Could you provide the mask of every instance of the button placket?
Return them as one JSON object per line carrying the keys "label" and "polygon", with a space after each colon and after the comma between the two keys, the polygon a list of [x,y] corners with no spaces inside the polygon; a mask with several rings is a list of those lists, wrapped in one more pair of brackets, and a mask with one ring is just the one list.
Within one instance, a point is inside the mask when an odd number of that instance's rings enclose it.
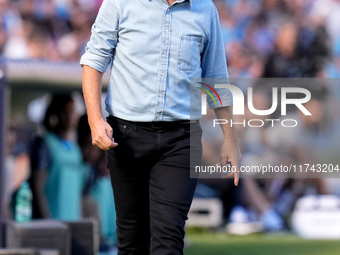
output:
{"label": "button placket", "polygon": [[166,83],[167,77],[168,65],[169,59],[168,59],[170,47],[170,41],[171,15],[170,8],[167,8],[167,9],[164,14],[164,24],[162,36],[161,55],[161,62],[159,79],[159,83],[157,92],[156,115],[156,120],[161,120],[164,112],[165,96]]}

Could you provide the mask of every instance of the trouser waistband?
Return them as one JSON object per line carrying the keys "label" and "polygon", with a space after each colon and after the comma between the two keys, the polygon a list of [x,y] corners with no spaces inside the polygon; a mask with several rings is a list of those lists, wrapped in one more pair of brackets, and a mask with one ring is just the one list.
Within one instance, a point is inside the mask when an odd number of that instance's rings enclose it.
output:
{"label": "trouser waistband", "polygon": [[140,126],[141,127],[145,127],[155,129],[172,129],[181,127],[185,125],[189,125],[193,123],[198,123],[198,120],[187,120],[167,121],[156,121],[146,122],[132,121],[121,119],[117,117],[111,115],[107,117],[108,122],[114,123],[116,122],[117,123],[128,124],[136,127]]}

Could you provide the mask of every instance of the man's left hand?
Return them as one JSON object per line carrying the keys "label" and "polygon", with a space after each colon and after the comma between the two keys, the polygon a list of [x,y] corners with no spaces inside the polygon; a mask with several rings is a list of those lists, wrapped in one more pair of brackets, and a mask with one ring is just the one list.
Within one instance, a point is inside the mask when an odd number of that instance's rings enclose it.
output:
{"label": "man's left hand", "polygon": [[241,154],[238,144],[231,141],[225,139],[221,147],[220,158],[220,160],[221,166],[225,166],[229,165],[230,167],[231,172],[228,173],[222,176],[223,179],[234,177],[234,182],[235,186],[237,186],[239,182],[239,169],[242,157]]}

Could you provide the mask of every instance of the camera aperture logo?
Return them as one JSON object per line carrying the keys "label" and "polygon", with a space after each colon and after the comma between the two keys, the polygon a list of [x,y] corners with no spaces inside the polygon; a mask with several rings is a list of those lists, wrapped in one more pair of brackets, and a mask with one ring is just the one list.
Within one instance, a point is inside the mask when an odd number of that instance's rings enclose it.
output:
{"label": "camera aperture logo", "polygon": [[[222,106],[221,94],[222,96],[226,93],[231,93],[233,100],[233,115],[245,115],[245,107],[246,105],[251,113],[257,116],[269,116],[274,113],[279,108],[281,111],[281,116],[287,116],[287,105],[295,105],[304,115],[309,116],[313,115],[305,108],[304,104],[310,101],[311,97],[311,93],[308,89],[299,87],[281,87],[279,92],[279,87],[272,87],[272,104],[269,109],[256,109],[253,100],[253,88],[248,86],[247,93],[247,104],[245,104],[245,96],[242,90],[235,85],[227,84],[215,84],[215,87],[202,82],[197,82],[207,88],[197,87],[206,93],[201,93],[201,111],[202,115],[207,115],[207,94],[211,97],[215,105],[217,106],[215,95]],[[213,119],[213,126],[228,124],[232,126],[237,125],[241,125],[244,127],[262,127],[266,125],[273,127],[279,122],[284,127],[290,128],[298,126],[298,121],[295,119],[290,119],[262,118],[238,121],[223,119]],[[303,96],[299,98],[289,98],[288,94],[298,94]],[[280,95],[281,103],[279,107],[279,95]]]}

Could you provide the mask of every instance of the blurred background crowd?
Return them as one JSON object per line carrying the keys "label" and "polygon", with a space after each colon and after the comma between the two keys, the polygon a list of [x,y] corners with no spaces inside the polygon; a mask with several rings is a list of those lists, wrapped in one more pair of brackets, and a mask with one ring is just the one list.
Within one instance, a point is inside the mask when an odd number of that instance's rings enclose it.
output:
{"label": "blurred background crowd", "polygon": [[[39,218],[75,219],[85,216],[94,216],[100,219],[102,236],[108,245],[115,245],[114,230],[114,205],[106,203],[112,197],[104,153],[95,149],[91,144],[90,132],[85,115],[81,118],[74,105],[76,100],[69,95],[57,94],[49,97],[49,104],[37,134],[24,141],[16,138],[18,127],[12,122],[8,137],[8,167],[11,173],[7,183],[7,202],[9,206],[23,181],[29,180],[33,194],[33,216]],[[214,0],[219,13],[230,77],[247,79],[268,78],[340,78],[340,0]],[[78,62],[90,36],[90,31],[102,0],[0,0],[0,54],[9,59],[21,59]],[[297,129],[286,129],[281,126],[254,128],[236,126],[240,140],[244,164],[255,164],[326,163],[339,164],[339,115],[336,111],[340,94],[340,87],[334,82],[324,82],[310,87],[312,98],[306,107],[312,114],[312,118],[297,111],[289,111],[289,117],[300,120]],[[336,179],[282,179],[242,180],[238,188],[233,187],[232,182],[213,179],[201,179],[195,196],[203,198],[219,197],[223,204],[225,222],[242,224],[261,222],[261,230],[278,231],[290,228],[288,219],[298,198],[311,194],[340,194]],[[209,130],[207,122],[214,117],[210,113],[202,119],[203,134],[204,164],[213,165],[217,160],[222,133]],[[256,109],[268,109],[271,104],[271,88],[254,84],[253,100]],[[247,112],[243,119],[260,119]],[[260,230],[255,225],[250,225],[249,232]],[[240,86],[245,92],[248,86],[240,81]],[[97,203],[97,209],[93,210],[93,203]],[[64,160],[71,156],[72,160]]]}
{"label": "blurred background crowd", "polygon": [[[214,0],[219,12],[228,60],[230,75],[234,77],[310,77],[319,76],[336,78],[340,76],[339,72],[340,60],[340,33],[338,28],[340,12],[340,2],[336,0]],[[0,53],[8,58],[19,59],[41,59],[55,61],[78,61],[90,36],[90,29],[102,1],[97,0],[0,0]]]}

